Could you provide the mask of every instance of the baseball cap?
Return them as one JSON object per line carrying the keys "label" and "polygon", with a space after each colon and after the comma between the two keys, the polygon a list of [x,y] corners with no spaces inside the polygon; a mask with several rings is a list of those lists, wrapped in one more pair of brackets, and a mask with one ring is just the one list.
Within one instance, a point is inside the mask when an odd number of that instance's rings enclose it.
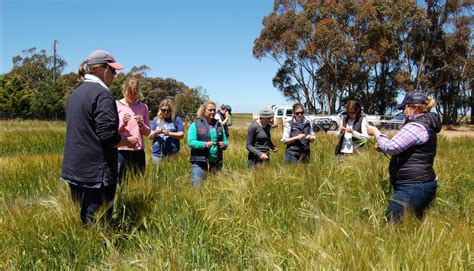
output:
{"label": "baseball cap", "polygon": [[394,108],[398,109],[402,109],[408,104],[425,104],[428,97],[425,93],[417,91],[413,91],[407,93],[401,104],[399,104]]}
{"label": "baseball cap", "polygon": [[273,117],[273,111],[270,107],[266,106],[265,106],[261,108],[259,112],[259,117],[267,118],[268,117]]}
{"label": "baseball cap", "polygon": [[104,50],[96,50],[89,54],[89,55],[86,61],[87,65],[102,64],[106,64],[117,70],[120,70],[124,68],[124,66],[116,62],[115,58],[108,52]]}
{"label": "baseball cap", "polygon": [[229,113],[230,115],[232,110],[231,106],[227,105],[225,105],[225,107]]}

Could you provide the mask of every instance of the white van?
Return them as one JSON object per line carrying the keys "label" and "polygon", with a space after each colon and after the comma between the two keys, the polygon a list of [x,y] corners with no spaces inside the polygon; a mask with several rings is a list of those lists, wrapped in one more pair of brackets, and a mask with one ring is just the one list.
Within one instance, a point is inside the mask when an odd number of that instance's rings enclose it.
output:
{"label": "white van", "polygon": [[[276,125],[279,123],[284,124],[288,121],[292,119],[293,115],[292,105],[277,105],[272,107],[274,113],[273,120],[273,124]],[[255,120],[259,118],[258,113],[253,113],[253,120]]]}

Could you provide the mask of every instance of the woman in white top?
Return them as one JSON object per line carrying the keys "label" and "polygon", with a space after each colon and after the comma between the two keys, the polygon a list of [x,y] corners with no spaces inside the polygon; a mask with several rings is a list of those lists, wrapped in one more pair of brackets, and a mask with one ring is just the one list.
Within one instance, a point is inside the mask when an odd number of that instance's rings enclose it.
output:
{"label": "woman in white top", "polygon": [[338,131],[338,138],[340,139],[335,152],[341,162],[344,158],[344,155],[352,154],[358,152],[359,148],[365,144],[370,138],[367,132],[367,127],[366,129],[367,122],[366,117],[362,114],[360,101],[349,100],[345,106],[347,114],[343,119],[342,123]]}

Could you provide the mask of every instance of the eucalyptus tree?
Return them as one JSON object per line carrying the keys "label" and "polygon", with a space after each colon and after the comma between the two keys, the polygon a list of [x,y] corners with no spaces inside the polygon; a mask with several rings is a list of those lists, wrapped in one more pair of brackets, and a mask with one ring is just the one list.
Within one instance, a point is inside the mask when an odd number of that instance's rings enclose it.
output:
{"label": "eucalyptus tree", "polygon": [[471,69],[473,60],[472,49],[472,1],[452,0],[445,1],[439,0],[425,0],[428,25],[420,28],[413,32],[412,39],[412,49],[407,56],[413,68],[408,72],[416,89],[424,90],[433,94],[438,101],[437,110],[441,116],[444,124],[459,123],[459,113],[466,115],[468,105],[472,107],[472,82],[473,74]]}
{"label": "eucalyptus tree", "polygon": [[289,99],[305,103],[310,109],[318,107],[323,111],[333,113],[346,98],[361,100],[366,111],[384,114],[387,108],[395,104],[395,100],[403,82],[401,57],[411,30],[418,21],[423,21],[423,10],[412,1],[405,0],[393,1],[386,0],[372,1],[358,1],[276,0],[272,12],[264,18],[262,31],[254,43],[253,54],[258,60],[266,56],[281,65],[273,80],[275,86]]}

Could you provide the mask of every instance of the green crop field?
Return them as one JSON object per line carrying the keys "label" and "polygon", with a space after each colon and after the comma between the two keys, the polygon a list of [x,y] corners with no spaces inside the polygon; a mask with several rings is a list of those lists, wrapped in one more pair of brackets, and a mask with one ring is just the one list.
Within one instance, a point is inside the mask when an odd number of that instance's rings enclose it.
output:
{"label": "green crop field", "polygon": [[[336,137],[318,132],[316,141],[312,145],[312,159],[310,164],[290,166],[283,164],[284,146],[278,143],[281,152],[271,155],[271,165],[251,171],[246,169],[245,128],[232,127],[230,145],[224,156],[224,171],[218,175],[211,175],[199,190],[192,188],[190,180],[189,150],[184,142],[179,156],[167,160],[157,175],[150,161],[150,142],[147,141],[148,168],[144,177],[133,177],[120,184],[117,192],[113,220],[109,228],[100,223],[94,226],[81,226],[78,208],[71,203],[68,186],[59,179],[66,125],[62,122],[23,121],[13,122],[2,121],[0,127],[0,270],[120,269],[203,269],[226,270],[230,269],[357,270],[474,270],[474,229],[472,220],[474,208],[474,138],[447,139],[440,136],[435,166],[439,179],[438,196],[423,222],[411,218],[398,225],[387,225],[384,221],[384,211],[392,192],[388,179],[388,159],[373,149],[371,142],[360,156],[349,157],[344,164],[339,164],[333,153]],[[281,130],[273,129],[273,142],[279,142]]]}

